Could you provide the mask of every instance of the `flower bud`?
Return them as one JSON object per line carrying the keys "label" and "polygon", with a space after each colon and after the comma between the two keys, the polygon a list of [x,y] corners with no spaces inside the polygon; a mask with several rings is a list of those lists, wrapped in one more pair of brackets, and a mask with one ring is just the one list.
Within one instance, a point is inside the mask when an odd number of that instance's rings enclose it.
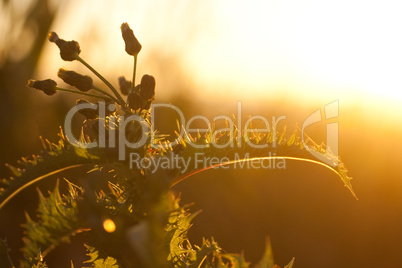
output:
{"label": "flower bud", "polygon": [[153,99],[155,94],[155,87],[156,83],[154,77],[149,75],[144,75],[141,80],[141,84],[140,87],[141,87],[140,94],[143,99],[148,101],[149,100]]}
{"label": "flower bud", "polygon": [[152,98],[151,100],[146,101],[142,108],[146,110],[149,110],[151,106],[152,102]]}
{"label": "flower bud", "polygon": [[55,32],[51,32],[50,34],[49,32],[48,38],[50,42],[53,42],[59,47],[60,51],[60,55],[63,60],[68,61],[72,61],[76,60],[81,51],[78,42],[74,41],[66,41],[62,39],[61,40]]}
{"label": "flower bud", "polygon": [[138,55],[142,47],[141,45],[135,36],[132,30],[129,26],[128,23],[123,23],[121,26],[122,37],[123,37],[125,44],[125,49],[128,54],[134,56]]}
{"label": "flower bud", "polygon": [[128,96],[128,104],[130,108],[134,110],[138,110],[138,109],[142,108],[143,101],[139,94],[135,92],[131,92]]}
{"label": "flower bud", "polygon": [[[97,110],[89,108],[82,108],[84,109],[80,109],[79,112],[84,115],[87,119],[92,120],[98,118],[99,115],[98,114]],[[81,100],[77,100],[76,105],[83,104],[87,104],[91,103],[85,100],[79,99]]]}
{"label": "flower bud", "polygon": [[119,88],[122,94],[124,95],[128,95],[130,91],[132,82],[126,80],[125,77],[121,76],[118,80],[119,84]]}
{"label": "flower bud", "polygon": [[42,81],[34,80],[29,80],[27,86],[33,88],[40,90],[42,90],[45,94],[50,95],[52,95],[56,93],[56,90],[57,84],[54,80],[50,79],[45,79],[47,80],[40,80]]}
{"label": "flower bud", "polygon": [[92,78],[86,75],[85,76],[77,73],[73,71],[70,71],[62,68],[58,71],[57,75],[66,83],[70,85],[75,87],[81,91],[85,92],[88,91],[93,88],[93,82]]}

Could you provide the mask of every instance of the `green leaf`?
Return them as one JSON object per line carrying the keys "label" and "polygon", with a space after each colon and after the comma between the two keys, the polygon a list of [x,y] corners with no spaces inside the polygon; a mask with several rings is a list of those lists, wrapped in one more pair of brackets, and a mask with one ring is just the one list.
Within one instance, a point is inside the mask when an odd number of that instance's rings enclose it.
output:
{"label": "green leaf", "polygon": [[167,234],[165,240],[170,241],[170,244],[168,260],[180,260],[186,262],[186,260],[193,260],[196,258],[195,253],[188,244],[187,233],[191,226],[191,221],[202,211],[199,211],[193,214],[188,213],[187,208],[180,208],[179,210],[171,213],[168,222],[166,229]]}
{"label": "green leaf", "polygon": [[287,265],[283,268],[293,268],[293,266],[295,258],[293,258],[288,265]]}
{"label": "green leaf", "polygon": [[273,268],[275,264],[274,262],[273,253],[271,245],[270,240],[268,237],[266,240],[266,244],[264,253],[262,258],[259,263],[254,267],[256,268]]}
{"label": "green leaf", "polygon": [[46,140],[42,140],[42,144],[44,149],[41,155],[29,157],[31,158],[22,158],[19,162],[20,167],[17,168],[7,164],[6,166],[11,170],[12,177],[0,180],[4,187],[0,187],[0,209],[13,197],[22,190],[40,180],[70,169],[84,166],[88,166],[89,171],[96,163],[106,163],[109,161],[103,148],[95,148],[89,149],[72,146],[61,131],[59,135],[60,138],[58,144],[53,144]]}
{"label": "green leaf", "polygon": [[32,268],[47,268],[49,267],[45,264],[47,263],[39,262],[36,264],[32,265]]}
{"label": "green leaf", "polygon": [[77,217],[77,207],[76,200],[81,192],[71,184],[69,184],[70,195],[62,197],[59,192],[59,184],[58,180],[55,189],[50,193],[49,197],[45,197],[38,189],[39,197],[39,204],[37,218],[39,219],[35,222],[26,212],[26,222],[23,226],[25,229],[24,244],[22,251],[26,259],[22,262],[24,267],[29,267],[33,264],[32,262],[38,258],[38,254],[41,260],[44,256],[59,244],[70,241],[70,237],[81,231],[80,230]]}
{"label": "green leaf", "polygon": [[246,261],[242,252],[241,254],[221,254],[222,258],[229,260],[231,266],[229,267],[236,268],[248,268],[250,265],[250,263],[246,262]]}
{"label": "green leaf", "polygon": [[[227,146],[224,148],[218,148],[212,144],[220,144],[220,140],[224,140],[223,144],[227,143],[229,134],[212,138],[211,133],[207,133],[203,136],[192,137],[187,134],[185,138],[179,140],[185,149],[180,155],[185,161],[189,161],[188,169],[178,169],[177,176],[172,182],[172,186],[187,178],[199,172],[223,166],[232,165],[242,167],[249,167],[252,161],[261,161],[263,160],[272,161],[273,168],[279,168],[284,163],[286,166],[286,161],[300,161],[312,163],[323,166],[340,177],[344,184],[357,200],[357,197],[353,190],[351,183],[352,178],[347,175],[347,170],[343,162],[340,161],[339,157],[326,150],[324,146],[316,144],[311,138],[304,134],[305,139],[302,143],[302,134],[297,130],[290,136],[286,135],[286,127],[281,133],[273,129],[265,136],[257,132],[251,132],[246,136],[243,134],[237,137],[238,130],[233,131],[232,146]],[[204,163],[200,165],[200,156],[206,159],[227,159],[224,161],[212,164]],[[314,157],[311,152],[321,153],[323,160]],[[262,145],[267,146],[264,148],[257,148],[253,145]],[[191,143],[204,147],[202,148],[195,148]],[[335,167],[331,163],[338,163]]]}
{"label": "green leaf", "polygon": [[88,253],[86,254],[91,258],[84,263],[88,263],[93,265],[90,267],[101,268],[120,268],[117,264],[117,260],[113,258],[108,256],[106,257],[100,257],[99,255],[99,251],[97,250],[93,247],[86,245],[85,246],[87,249]]}
{"label": "green leaf", "polygon": [[[219,256],[221,249],[218,245],[214,240],[215,239],[211,239],[211,241],[204,239],[203,238],[203,243],[201,247],[202,248],[197,247],[195,258],[195,259],[188,267],[188,268],[209,267],[214,267],[209,262],[207,258],[210,254]],[[223,255],[221,256],[225,257],[227,256]],[[232,258],[236,259],[236,256]],[[201,265],[205,265],[206,266],[201,266]]]}

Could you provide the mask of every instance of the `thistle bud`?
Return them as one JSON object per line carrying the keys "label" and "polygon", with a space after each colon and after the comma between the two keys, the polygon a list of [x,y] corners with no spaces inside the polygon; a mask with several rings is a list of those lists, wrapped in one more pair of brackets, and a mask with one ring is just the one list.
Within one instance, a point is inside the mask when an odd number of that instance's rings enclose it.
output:
{"label": "thistle bud", "polygon": [[153,99],[149,100],[144,104],[142,108],[146,110],[149,110],[151,106],[152,102],[152,100]]}
{"label": "thistle bud", "polygon": [[78,42],[74,41],[66,41],[62,39],[61,40],[55,32],[51,32],[50,34],[49,32],[48,38],[50,42],[53,42],[59,47],[60,51],[60,55],[63,60],[68,61],[72,61],[76,60],[81,51]]}
{"label": "thistle bud", "polygon": [[33,88],[40,90],[41,90],[46,94],[50,96],[51,95],[55,94],[56,92],[57,83],[53,80],[51,79],[47,79],[45,80],[40,80],[42,81],[34,80],[29,80],[27,86]]}
{"label": "thistle bud", "polygon": [[138,93],[134,92],[133,92],[128,95],[128,104],[130,108],[134,110],[138,110],[138,109],[142,108],[143,102],[142,98],[140,97]]}
{"label": "thistle bud", "polygon": [[143,99],[148,101],[149,100],[153,99],[155,94],[155,87],[156,83],[154,77],[149,75],[144,75],[141,80],[141,84],[140,87],[141,87],[140,94]]}
{"label": "thistle bud", "polygon": [[[89,108],[82,108],[84,109],[79,109],[79,112],[84,115],[87,119],[92,120],[98,118],[99,115],[98,114],[97,110]],[[78,100],[77,99],[76,105],[83,104],[89,104],[91,103],[85,100],[80,100],[82,99]]]}
{"label": "thistle bud", "polygon": [[121,26],[122,37],[123,37],[125,44],[125,49],[128,54],[134,56],[138,55],[142,47],[141,45],[135,36],[132,29],[129,27],[128,23],[123,23]]}
{"label": "thistle bud", "polygon": [[130,91],[132,82],[126,80],[125,77],[121,76],[123,77],[119,77],[118,81],[119,83],[119,88],[122,94],[124,95],[128,95]]}
{"label": "thistle bud", "polygon": [[58,71],[57,75],[66,83],[70,85],[75,87],[81,91],[85,92],[93,88],[93,82],[92,78],[86,75],[85,76],[77,73],[73,71],[70,71],[62,68]]}

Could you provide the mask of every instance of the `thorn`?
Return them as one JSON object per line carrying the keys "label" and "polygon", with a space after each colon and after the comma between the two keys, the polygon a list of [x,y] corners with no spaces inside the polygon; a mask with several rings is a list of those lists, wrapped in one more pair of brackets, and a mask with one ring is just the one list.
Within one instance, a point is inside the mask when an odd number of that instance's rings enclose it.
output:
{"label": "thorn", "polygon": [[46,150],[47,150],[47,147],[45,142],[42,136],[39,136],[39,138],[41,142],[42,147]]}
{"label": "thorn", "polygon": [[18,177],[22,176],[22,170],[11,165],[7,163],[4,165],[12,172],[14,176]]}

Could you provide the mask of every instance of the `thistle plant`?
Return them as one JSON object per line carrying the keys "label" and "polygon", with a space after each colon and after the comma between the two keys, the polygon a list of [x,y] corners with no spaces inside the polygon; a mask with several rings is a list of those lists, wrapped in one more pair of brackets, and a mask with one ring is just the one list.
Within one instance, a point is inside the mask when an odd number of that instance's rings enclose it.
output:
{"label": "thistle plant", "polygon": [[[22,249],[24,258],[19,261],[19,267],[46,267],[46,255],[61,243],[68,243],[71,237],[85,234],[88,259],[85,264],[71,264],[72,267],[84,265],[95,267],[250,267],[241,254],[225,254],[214,239],[205,239],[200,246],[192,245],[187,236],[192,220],[199,212],[191,214],[188,205],[180,205],[179,198],[172,193],[171,187],[194,174],[211,168],[264,159],[282,159],[311,162],[322,165],[338,175],[349,190],[354,195],[346,169],[338,157],[309,139],[305,142],[300,141],[300,129],[288,136],[285,129],[281,132],[273,129],[268,133],[242,131],[236,127],[222,131],[211,130],[204,134],[191,135],[185,132],[172,143],[166,140],[153,129],[151,117],[152,104],[155,99],[156,82],[152,75],[144,75],[136,85],[137,59],[142,47],[127,23],[122,23],[121,30],[126,52],[134,58],[133,75],[131,81],[123,77],[118,78],[118,90],[80,56],[81,50],[78,42],[62,40],[55,32],[49,33],[49,41],[59,46],[61,58],[66,61],[78,61],[88,68],[107,88],[96,85],[92,77],[61,68],[56,75],[73,88],[62,88],[53,80],[29,80],[27,86],[42,91],[49,96],[61,91],[82,95],[83,99],[77,100],[77,106],[86,119],[82,124],[81,137],[77,140],[72,140],[64,129],[60,129],[58,142],[54,143],[42,138],[43,153],[20,159],[17,167],[7,165],[13,176],[1,181],[3,186],[0,191],[0,210],[21,191],[41,180],[46,179],[55,184],[54,190],[47,194],[39,193],[39,204],[36,217],[26,214],[24,245]],[[160,167],[152,169],[130,164],[129,156],[133,154],[146,163],[155,163],[166,158],[174,159],[179,157],[188,164],[186,170],[177,166],[166,168]],[[83,167],[86,171],[80,184],[74,183],[69,178],[52,182],[53,175],[66,176],[68,171]],[[11,260],[6,242],[0,239],[0,267],[15,267],[16,260]],[[271,247],[268,240],[264,255],[256,267],[279,267],[274,264]],[[220,157],[226,161],[199,167],[195,163],[195,154],[201,154],[206,157]],[[329,161],[336,161],[338,165],[332,166],[313,157],[308,150],[324,153]],[[268,155],[264,145],[275,145],[277,155]],[[68,195],[60,194],[59,188],[63,186],[68,188]],[[240,159],[235,156],[239,153],[247,152],[248,158]],[[122,136],[127,146],[121,150]],[[293,267],[293,259],[285,267]]]}

